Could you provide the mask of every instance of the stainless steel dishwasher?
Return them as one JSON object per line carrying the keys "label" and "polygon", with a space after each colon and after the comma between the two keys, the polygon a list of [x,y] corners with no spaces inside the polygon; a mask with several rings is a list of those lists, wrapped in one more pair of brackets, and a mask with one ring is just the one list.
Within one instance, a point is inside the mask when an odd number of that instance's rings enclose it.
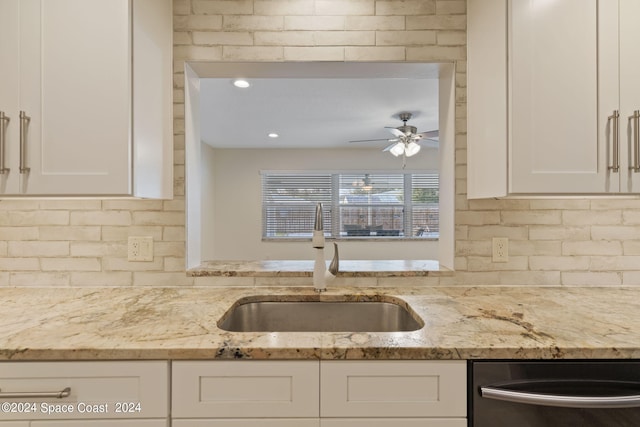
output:
{"label": "stainless steel dishwasher", "polygon": [[469,363],[469,427],[477,427],[633,427],[640,427],[640,361],[622,361],[573,361],[556,360],[552,361],[473,361]]}

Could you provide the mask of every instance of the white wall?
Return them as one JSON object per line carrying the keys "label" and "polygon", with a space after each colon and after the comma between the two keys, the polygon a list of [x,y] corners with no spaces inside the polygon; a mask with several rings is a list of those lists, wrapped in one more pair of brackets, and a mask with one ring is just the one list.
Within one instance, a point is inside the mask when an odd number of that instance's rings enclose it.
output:
{"label": "white wall", "polygon": [[[402,160],[376,149],[344,149],[332,150],[304,149],[279,149],[247,150],[215,149],[209,167],[213,172],[215,203],[214,212],[203,212],[203,226],[215,231],[202,241],[203,260],[312,259],[311,242],[263,242],[261,238],[261,170],[352,170],[356,169],[402,171]],[[381,242],[339,242],[341,259],[438,259],[438,242],[408,241],[393,242],[388,240]],[[424,148],[417,156],[407,159],[407,170],[419,169],[428,170],[438,170],[438,151]],[[205,225],[209,220],[212,224]]]}

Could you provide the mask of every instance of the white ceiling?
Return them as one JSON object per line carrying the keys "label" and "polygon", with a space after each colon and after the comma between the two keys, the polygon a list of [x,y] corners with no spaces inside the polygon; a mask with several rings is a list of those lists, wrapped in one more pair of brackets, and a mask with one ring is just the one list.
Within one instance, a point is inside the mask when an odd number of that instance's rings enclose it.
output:
{"label": "white ceiling", "polygon": [[[416,126],[420,132],[438,129],[438,79],[432,75],[409,77],[321,77],[249,78],[251,85],[248,89],[235,88],[230,77],[200,78],[200,105],[201,137],[204,142],[216,148],[339,148],[383,148],[389,144],[385,141],[373,143],[349,143],[350,140],[392,138],[385,126],[397,127],[403,124],[398,117],[399,112],[407,111],[414,114],[407,124]],[[276,139],[267,137],[270,132],[276,132],[281,136]]]}

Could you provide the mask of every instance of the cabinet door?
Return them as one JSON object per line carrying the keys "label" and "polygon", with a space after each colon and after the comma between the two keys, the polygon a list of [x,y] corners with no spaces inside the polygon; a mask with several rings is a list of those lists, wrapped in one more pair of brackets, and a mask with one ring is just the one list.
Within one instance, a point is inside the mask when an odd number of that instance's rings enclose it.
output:
{"label": "cabinet door", "polygon": [[[134,420],[124,419],[122,420],[93,420],[71,421],[66,420],[64,421],[32,421],[28,427],[168,427],[168,420]],[[5,427],[5,426],[0,423],[0,427]]]}
{"label": "cabinet door", "polygon": [[172,422],[172,427],[320,427],[320,419],[308,419],[292,418],[288,419],[282,418],[276,418],[270,419],[262,418],[260,419],[174,419]]}
{"label": "cabinet door", "polygon": [[[557,193],[614,192],[619,190],[619,177],[610,175],[606,162],[611,160],[606,141],[599,141],[599,128],[607,133],[606,124],[599,121],[598,98],[599,83],[598,78],[598,30],[599,26],[598,3],[614,3],[594,0],[566,0],[558,1],[536,0],[511,0],[509,4],[510,42],[509,50],[510,64],[510,175],[510,193]],[[617,68],[617,59],[605,62],[613,75]],[[615,103],[616,91],[601,87],[602,92],[607,90]],[[606,54],[614,56],[616,52],[615,46],[606,50]],[[613,114],[605,106],[601,114]]]}
{"label": "cabinet door", "polygon": [[29,49],[21,48],[26,64],[22,70],[21,107],[30,117],[27,138],[27,166],[31,169],[21,185],[21,192],[32,194],[128,194],[131,188],[129,167],[131,155],[130,110],[131,92],[130,61],[130,6],[128,0],[47,0],[37,2],[40,10],[31,27],[23,29],[21,43],[35,46]]}
{"label": "cabinet door", "polygon": [[[621,150],[623,159],[628,158],[628,160],[622,163],[636,168],[640,166],[640,155],[634,141],[634,123],[630,118],[636,111],[640,110],[640,46],[640,27],[638,23],[640,19],[640,2],[636,0],[620,0],[620,11],[619,15],[620,25],[620,112]],[[626,167],[621,172],[623,179],[623,184],[628,192],[640,193],[640,170]]]}
{"label": "cabinet door", "polygon": [[[36,393],[42,397],[0,397],[0,402],[15,403],[23,406],[25,402],[30,402],[34,405],[29,407],[29,412],[18,409],[0,414],[5,420],[61,420],[62,425],[72,419],[111,419],[119,422],[123,419],[167,419],[169,411],[169,383],[167,362],[157,361],[100,362],[0,362],[0,390],[4,393]],[[59,398],[43,396],[42,393],[60,392],[68,388],[68,395]]]}
{"label": "cabinet door", "polygon": [[0,155],[2,162],[0,169],[4,169],[0,175],[0,194],[16,193],[18,189],[18,181],[19,172],[18,168],[19,150],[18,144],[19,132],[20,86],[21,63],[20,46],[19,42],[21,29],[21,16],[26,15],[21,13],[21,9],[28,10],[33,3],[25,0],[0,0],[0,59],[0,108],[0,112],[4,113],[6,118],[5,122],[4,143],[3,151]]}
{"label": "cabinet door", "polygon": [[462,361],[321,361],[321,417],[407,417],[462,418],[466,416],[466,364]]}
{"label": "cabinet door", "polygon": [[369,418],[369,419],[364,418],[360,419],[321,419],[320,427],[467,427],[467,422],[466,418],[438,419],[416,418],[412,419],[400,418],[381,418],[377,419]]}
{"label": "cabinet door", "polygon": [[319,380],[318,375],[319,363],[315,361],[181,361],[172,363],[172,417],[180,418],[317,418],[319,414]]}

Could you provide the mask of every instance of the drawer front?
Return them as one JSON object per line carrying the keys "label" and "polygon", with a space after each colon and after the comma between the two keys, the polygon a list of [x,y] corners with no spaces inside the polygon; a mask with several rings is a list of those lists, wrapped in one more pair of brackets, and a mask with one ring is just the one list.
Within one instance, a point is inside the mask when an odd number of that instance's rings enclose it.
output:
{"label": "drawer front", "polygon": [[379,418],[375,419],[371,418],[367,419],[363,418],[353,418],[349,419],[322,419],[319,427],[467,427],[467,420],[464,418],[415,418],[409,419],[401,418]]}
{"label": "drawer front", "polygon": [[[29,427],[168,427],[168,421],[159,419],[155,420],[88,420],[66,421],[34,421],[29,424]],[[4,427],[1,423],[0,427]]]}
{"label": "drawer front", "polygon": [[462,361],[322,361],[321,366],[321,417],[466,417],[466,363]]}
{"label": "drawer front", "polygon": [[171,427],[320,427],[320,423],[319,419],[295,419],[292,418],[288,419],[206,419],[184,420],[174,420]]}
{"label": "drawer front", "polygon": [[319,362],[315,361],[179,361],[172,364],[172,418],[258,418],[262,417],[277,418],[317,418],[319,414]]}
{"label": "drawer front", "polygon": [[[168,362],[146,362],[0,362],[0,402],[2,406],[1,420],[27,419],[32,420],[111,419],[168,418]],[[60,392],[69,388],[67,397],[44,397],[51,393]],[[24,396],[19,393],[35,393],[35,396]]]}

